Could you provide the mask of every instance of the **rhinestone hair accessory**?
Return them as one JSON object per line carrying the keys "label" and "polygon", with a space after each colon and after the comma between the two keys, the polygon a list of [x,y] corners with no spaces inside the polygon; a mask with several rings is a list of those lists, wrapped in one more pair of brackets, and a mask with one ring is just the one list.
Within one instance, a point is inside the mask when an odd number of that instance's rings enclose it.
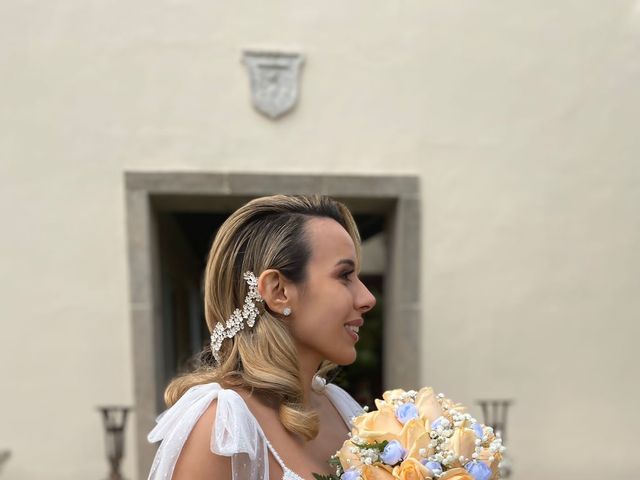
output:
{"label": "rhinestone hair accessory", "polygon": [[214,358],[219,362],[219,351],[225,338],[232,338],[241,330],[245,328],[245,323],[250,328],[254,326],[256,319],[260,313],[257,304],[264,302],[257,289],[258,281],[253,272],[247,271],[243,276],[249,287],[249,291],[245,297],[242,309],[236,308],[224,326],[219,321],[216,325],[211,336],[211,347]]}

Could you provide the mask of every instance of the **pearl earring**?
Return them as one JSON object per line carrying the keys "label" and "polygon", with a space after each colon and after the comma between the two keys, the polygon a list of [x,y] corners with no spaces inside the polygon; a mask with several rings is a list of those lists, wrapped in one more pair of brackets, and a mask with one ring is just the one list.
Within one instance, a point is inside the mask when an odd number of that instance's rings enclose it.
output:
{"label": "pearl earring", "polygon": [[291,313],[291,308],[287,307],[286,306],[283,310],[283,315],[285,316],[289,316]]}

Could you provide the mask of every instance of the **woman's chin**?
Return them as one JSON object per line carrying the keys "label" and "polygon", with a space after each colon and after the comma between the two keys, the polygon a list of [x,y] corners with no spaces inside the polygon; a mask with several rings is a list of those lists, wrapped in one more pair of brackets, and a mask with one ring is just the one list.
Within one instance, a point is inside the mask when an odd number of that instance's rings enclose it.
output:
{"label": "woman's chin", "polygon": [[350,351],[340,352],[340,355],[335,355],[334,358],[328,358],[331,362],[341,366],[347,366],[352,364],[356,361],[357,355],[355,348]]}

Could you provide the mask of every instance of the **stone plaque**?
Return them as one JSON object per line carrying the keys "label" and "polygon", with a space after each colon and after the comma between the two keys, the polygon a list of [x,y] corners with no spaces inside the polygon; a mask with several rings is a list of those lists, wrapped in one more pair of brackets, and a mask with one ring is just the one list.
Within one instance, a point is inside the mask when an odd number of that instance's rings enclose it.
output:
{"label": "stone plaque", "polygon": [[300,68],[304,61],[302,54],[291,53],[255,51],[243,51],[243,62],[247,67],[249,72],[252,101],[255,108],[262,113],[273,119],[277,118],[290,111],[297,102],[299,86]]}

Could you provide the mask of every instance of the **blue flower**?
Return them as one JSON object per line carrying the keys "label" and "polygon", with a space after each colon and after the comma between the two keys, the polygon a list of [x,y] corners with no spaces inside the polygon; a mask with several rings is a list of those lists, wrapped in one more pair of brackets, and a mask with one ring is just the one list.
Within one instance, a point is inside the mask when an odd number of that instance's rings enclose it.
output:
{"label": "blue flower", "polygon": [[410,420],[419,416],[418,408],[412,403],[404,403],[397,408],[396,412],[396,416],[399,421],[403,424],[407,423]]}
{"label": "blue flower", "polygon": [[482,439],[482,438],[484,434],[483,430],[482,425],[481,425],[477,423],[473,423],[472,425],[472,429],[473,429],[475,433],[478,438]]}
{"label": "blue flower", "polygon": [[443,470],[443,469],[442,465],[438,462],[434,461],[429,461],[425,459],[421,462],[424,466],[430,470],[432,474],[437,475],[438,475],[442,474]]}
{"label": "blue flower", "polygon": [[357,480],[360,476],[360,472],[355,468],[350,468],[350,469],[346,471],[341,475],[340,479],[343,480]]}
{"label": "blue flower", "polygon": [[474,479],[475,480],[489,480],[492,474],[492,470],[484,463],[476,461],[471,461],[465,465],[465,468]]}
{"label": "blue flower", "polygon": [[436,419],[436,420],[432,422],[431,427],[432,430],[437,430],[440,425],[445,426],[442,424],[447,423],[448,423],[448,421],[445,417],[441,416]]}
{"label": "blue flower", "polygon": [[385,447],[380,457],[384,463],[391,466],[395,465],[404,459],[407,453],[400,443],[396,440],[391,440]]}

